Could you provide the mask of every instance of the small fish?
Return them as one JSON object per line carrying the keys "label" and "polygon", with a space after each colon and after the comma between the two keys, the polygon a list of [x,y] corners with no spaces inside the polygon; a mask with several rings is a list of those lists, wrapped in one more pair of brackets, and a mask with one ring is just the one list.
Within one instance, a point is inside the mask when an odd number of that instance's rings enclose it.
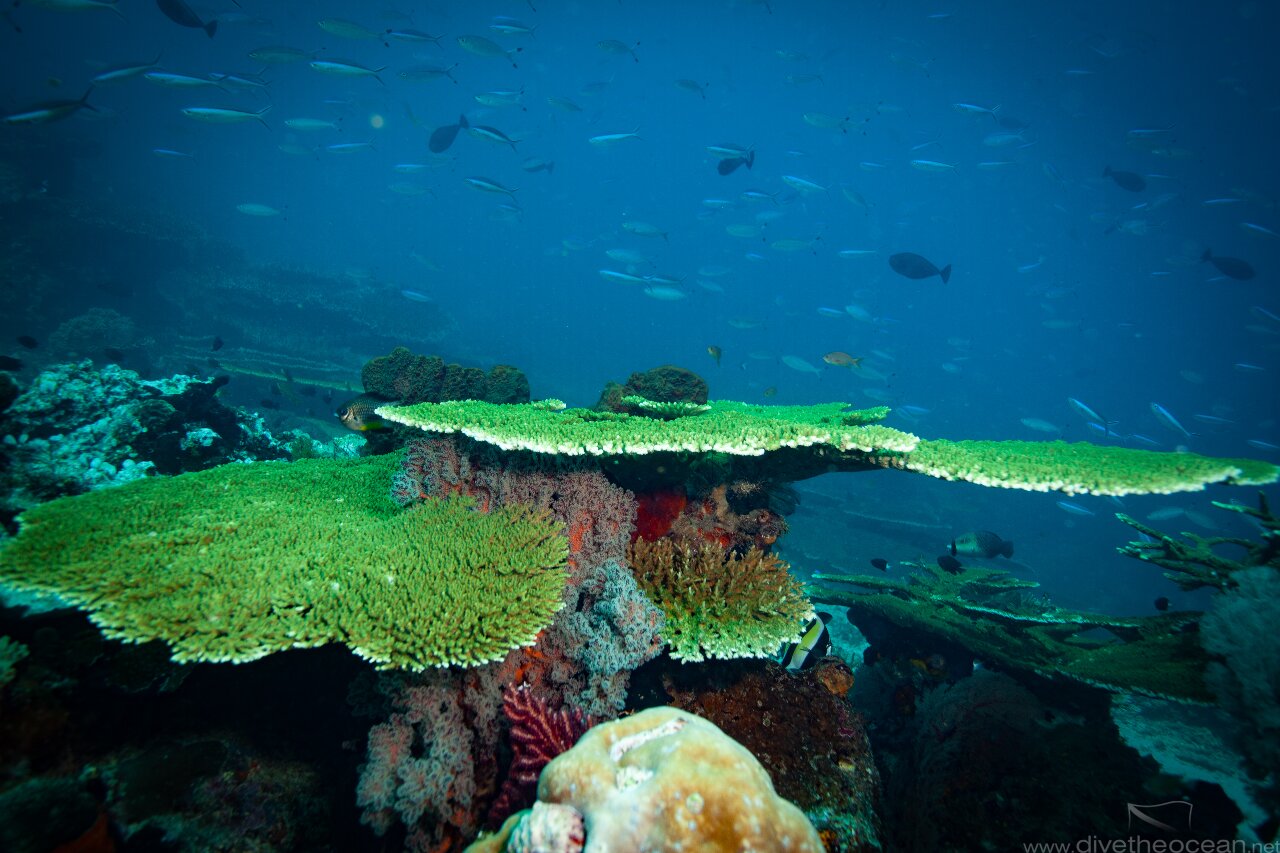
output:
{"label": "small fish", "polygon": [[90,86],[80,99],[49,101],[40,103],[2,117],[5,123],[14,125],[21,124],[35,125],[47,124],[66,119],[83,109],[97,112],[96,108],[87,102],[92,90]]}
{"label": "small fish", "polygon": [[555,162],[535,157],[531,157],[524,160],[521,164],[521,169],[530,173],[535,173],[544,171],[550,174],[554,172]]}
{"label": "small fish", "polygon": [[330,60],[313,60],[308,64],[313,70],[334,76],[351,77],[371,77],[381,84],[385,85],[378,75],[385,70],[386,66],[374,69],[346,61]]}
{"label": "small fish", "polygon": [[983,530],[978,530],[965,533],[951,541],[951,551],[952,555],[960,554],[970,556],[978,556],[986,558],[993,558],[997,556],[1012,558],[1013,554],[1013,542],[1004,539],[994,532]]}
{"label": "small fish", "polygon": [[589,143],[598,147],[606,147],[625,140],[632,139],[640,140],[639,131],[639,127],[635,130],[628,133],[616,133],[593,136],[588,139]]}
{"label": "small fish", "polygon": [[1026,142],[1026,138],[1022,131],[1012,132],[1012,133],[1003,132],[990,134],[983,138],[983,144],[988,147],[1005,147],[1019,143]]}
{"label": "small fish", "polygon": [[[861,363],[863,359],[860,357],[854,357],[843,351],[832,351],[824,355],[822,359],[826,364],[851,369],[857,368]],[[843,311],[837,311],[836,315],[841,316],[846,313]]]}
{"label": "small fish", "polygon": [[365,141],[361,142],[337,143],[325,146],[325,150],[331,153],[340,154],[345,154],[354,153],[367,150],[371,150],[375,147],[372,142]]}
{"label": "small fish", "polygon": [[782,175],[782,181],[804,195],[828,192],[827,188],[806,179],[790,175]]}
{"label": "small fish", "polygon": [[583,112],[582,107],[578,105],[569,98],[560,96],[548,96],[545,101],[551,106],[567,112]]}
{"label": "small fish", "polygon": [[493,31],[506,35],[535,35],[536,25],[531,26],[511,17],[503,16],[494,16],[489,27]]}
{"label": "small fish", "polygon": [[224,341],[219,336],[215,336],[211,344],[211,351],[217,351],[221,349],[224,345]]}
{"label": "small fish", "polygon": [[429,81],[447,77],[457,86],[458,80],[452,76],[452,70],[458,66],[456,64],[446,67],[426,64],[404,69],[397,73],[398,78],[408,81]]}
{"label": "small fish", "polygon": [[1147,186],[1145,179],[1136,173],[1124,171],[1115,171],[1108,166],[1104,169],[1103,177],[1109,177],[1121,188],[1131,192],[1142,192]]}
{"label": "small fish", "polygon": [[661,236],[664,240],[669,242],[669,238],[668,233],[660,230],[655,226],[646,222],[633,220],[629,220],[622,223],[622,228],[627,231],[638,236],[649,237]]}
{"label": "small fish", "polygon": [[467,128],[468,133],[474,137],[501,144],[509,145],[516,152],[516,142],[495,128],[487,126],[478,126],[472,125]]}
{"label": "small fish", "polygon": [[426,304],[433,303],[433,299],[420,291],[408,289],[402,289],[400,293],[402,297],[409,301]]}
{"label": "small fish", "polygon": [[804,113],[802,117],[805,123],[818,128],[825,129],[840,129],[843,133],[847,133],[848,124],[850,120],[850,116],[838,117],[819,112],[811,112],[809,113]]}
{"label": "small fish", "polygon": [[4,355],[0,355],[0,370],[9,371],[13,371],[20,370],[23,365],[23,361],[15,357]]}
{"label": "small fish", "polygon": [[1164,426],[1171,430],[1179,433],[1187,438],[1191,438],[1194,434],[1187,430],[1169,410],[1155,401],[1150,404],[1150,409],[1157,420]]}
{"label": "small fish", "polygon": [[270,131],[270,127],[265,121],[264,116],[271,108],[270,104],[255,112],[227,108],[193,107],[183,108],[180,112],[189,117],[207,123],[221,124],[240,123],[248,121],[257,121]]}
{"label": "small fish", "polygon": [[882,558],[872,558],[869,563],[875,568],[883,572],[887,571],[890,565],[888,561]]}
{"label": "small fish", "polygon": [[248,56],[258,62],[266,64],[285,64],[312,59],[314,54],[296,48],[285,46],[266,46],[248,51]]}
{"label": "small fish", "polygon": [[205,23],[199,16],[184,0],[157,0],[157,6],[170,20],[179,25],[185,27],[204,30],[209,38],[214,37],[218,24],[217,18],[212,19]]}
{"label": "small fish", "polygon": [[606,53],[617,55],[630,54],[634,62],[639,62],[639,59],[635,52],[634,48],[641,44],[638,40],[634,46],[630,46],[618,40],[610,39],[598,41],[597,48]]}
{"label": "small fish", "polygon": [[433,43],[438,46],[442,36],[434,36],[428,33],[414,29],[395,28],[385,30],[386,37],[393,40],[410,43]]}
{"label": "small fish", "polygon": [[486,106],[498,107],[518,105],[523,97],[525,90],[521,89],[516,91],[504,90],[496,90],[477,94],[472,97],[479,103]]}
{"label": "small fish", "polygon": [[637,276],[632,274],[605,269],[602,269],[597,272],[604,280],[615,283],[628,284],[649,284],[651,280],[647,277]]}
{"label": "small fish", "polygon": [[745,157],[737,158],[721,159],[717,164],[717,173],[724,176],[731,174],[741,166],[745,165],[750,171],[754,162],[754,150]]}
{"label": "small fish", "polygon": [[429,139],[428,148],[434,153],[442,153],[452,145],[459,131],[470,126],[465,115],[460,115],[457,124],[441,126],[433,131]]}
{"label": "small fish", "polygon": [[830,652],[831,646],[830,636],[826,626],[832,618],[831,613],[819,612],[806,623],[798,641],[781,646],[776,657],[777,663],[790,672],[798,672],[811,667]]}
{"label": "small fish", "polygon": [[662,285],[648,286],[643,289],[644,294],[652,298],[662,301],[676,301],[685,299],[688,295],[683,291],[674,287]]}
{"label": "small fish", "polygon": [[688,79],[678,79],[674,82],[676,86],[687,91],[698,93],[702,99],[706,99],[705,89],[707,84],[701,84],[694,80]]}
{"label": "small fish", "polygon": [[1060,500],[1055,503],[1062,510],[1070,514],[1081,516],[1095,516],[1094,512],[1078,504],[1068,501]]}
{"label": "small fish", "polygon": [[775,397],[777,393],[777,388],[773,386],[769,386],[764,389],[762,393],[764,397],[769,398]]}
{"label": "small fish", "polygon": [[1076,398],[1068,397],[1066,402],[1070,408],[1088,422],[1101,425],[1104,429],[1104,433],[1109,434],[1110,432],[1109,427],[1119,422],[1105,419],[1089,406]]}
{"label": "small fish", "polygon": [[803,358],[795,355],[783,355],[780,360],[786,366],[794,370],[804,373],[812,373],[816,376],[821,377],[821,371],[815,366]]}
{"label": "small fish", "polygon": [[236,209],[240,212],[246,215],[258,217],[273,217],[281,215],[281,211],[268,205],[257,203],[244,203],[236,205]]}
{"label": "small fish", "polygon": [[960,573],[964,568],[960,561],[954,556],[950,554],[945,554],[937,557],[937,563],[939,567],[950,574],[956,575]]}
{"label": "small fish", "polygon": [[474,35],[461,35],[456,38],[458,45],[468,52],[481,56],[495,58],[502,58],[510,62],[513,68],[519,67],[512,57],[521,52],[524,48],[518,47],[508,51],[496,43],[482,36]]}
{"label": "small fish", "polygon": [[1280,450],[1280,445],[1260,439],[1247,439],[1245,443],[1249,446],[1259,450],[1268,451],[1275,451]]}
{"label": "small fish", "polygon": [[949,264],[940,270],[931,262],[919,255],[912,253],[897,253],[889,257],[890,267],[900,275],[915,280],[925,279],[936,275],[940,277],[944,283],[948,283],[952,268]]}
{"label": "small fish", "polygon": [[287,119],[283,123],[290,129],[309,132],[330,129],[337,129],[338,125],[333,121],[322,119],[300,117]]}
{"label": "small fish", "polygon": [[1250,222],[1241,222],[1239,227],[1247,233],[1258,236],[1271,237],[1279,236],[1276,231],[1258,224]]}
{"label": "small fish", "polygon": [[342,424],[351,430],[361,432],[386,429],[388,424],[374,412],[380,406],[390,402],[385,398],[371,394],[361,394],[341,406],[335,413]]}
{"label": "small fish", "polygon": [[956,169],[954,165],[932,160],[916,159],[910,161],[910,165],[914,168],[920,171],[939,173],[950,172]]}
{"label": "small fish", "polygon": [[207,78],[196,77],[189,75],[154,70],[143,73],[143,79],[155,84],[173,88],[203,88],[207,87],[222,88],[218,81]]}
{"label": "small fish", "polygon": [[990,108],[980,106],[961,102],[951,104],[954,110],[963,114],[972,115],[988,115],[994,120],[998,120],[997,114],[1001,107],[1000,105]]}
{"label": "small fish", "polygon": [[1154,600],[1153,605],[1157,611],[1164,612],[1168,610],[1170,606],[1170,600],[1164,596],[1160,596]]}
{"label": "small fish", "polygon": [[116,66],[102,71],[94,75],[91,81],[95,84],[108,84],[142,75],[157,68],[160,57],[159,53],[154,61],[142,64],[133,63]]}
{"label": "small fish", "polygon": [[29,335],[20,335],[15,339],[24,349],[34,350],[39,346],[38,341],[33,337]]}
{"label": "small fish", "polygon": [[707,354],[713,358],[717,366],[720,366],[722,357],[722,348],[716,345],[709,345],[706,349]]}
{"label": "small fish", "polygon": [[508,188],[497,182],[483,177],[465,177],[464,182],[476,189],[481,191],[501,194],[505,194],[514,198],[514,193],[518,191],[518,188]]}
{"label": "small fish", "polygon": [[1213,255],[1210,249],[1206,249],[1201,258],[1201,262],[1209,262],[1224,275],[1236,280],[1249,280],[1255,277],[1255,270],[1247,261],[1238,258]]}
{"label": "small fish", "polygon": [[1039,418],[1028,417],[1020,419],[1020,422],[1026,427],[1035,431],[1053,434],[1061,433],[1061,429],[1055,424]]}

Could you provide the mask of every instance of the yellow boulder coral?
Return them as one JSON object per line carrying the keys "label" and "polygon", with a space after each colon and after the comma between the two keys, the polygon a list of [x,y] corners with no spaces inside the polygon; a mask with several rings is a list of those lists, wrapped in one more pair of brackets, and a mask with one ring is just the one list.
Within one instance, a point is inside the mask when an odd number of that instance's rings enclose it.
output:
{"label": "yellow boulder coral", "polygon": [[561,819],[536,826],[542,816],[531,812],[507,823],[499,833],[474,844],[470,851],[522,851],[530,848],[520,843],[522,822],[533,821],[543,849],[578,849],[616,853],[671,851],[785,853],[821,853],[824,848],[817,832],[801,810],[776,794],[767,772],[750,752],[707,720],[677,709],[662,706],[592,728],[574,747],[552,760],[539,776],[538,802],[572,809],[581,815],[586,845],[581,847],[554,836],[555,832],[577,833],[575,822]]}

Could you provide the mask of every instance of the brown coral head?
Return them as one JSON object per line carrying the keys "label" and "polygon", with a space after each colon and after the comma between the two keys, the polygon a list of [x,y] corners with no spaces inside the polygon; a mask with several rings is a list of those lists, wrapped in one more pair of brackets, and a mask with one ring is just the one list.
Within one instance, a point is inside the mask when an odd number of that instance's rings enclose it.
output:
{"label": "brown coral head", "polygon": [[827,691],[836,696],[845,696],[854,684],[854,675],[849,666],[840,658],[832,656],[827,656],[820,659],[815,666],[813,672],[814,679],[824,687]]}

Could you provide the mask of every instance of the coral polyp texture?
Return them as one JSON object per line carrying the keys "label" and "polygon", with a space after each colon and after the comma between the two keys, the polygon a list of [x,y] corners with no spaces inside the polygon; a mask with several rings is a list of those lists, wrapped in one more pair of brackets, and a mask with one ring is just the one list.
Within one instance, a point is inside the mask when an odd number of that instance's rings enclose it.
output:
{"label": "coral polyp texture", "polygon": [[462,434],[505,450],[576,456],[635,457],[654,453],[725,454],[732,458],[765,457],[758,470],[792,481],[831,472],[891,468],[994,487],[1079,494],[1121,495],[1197,491],[1210,484],[1259,485],[1277,481],[1280,467],[1258,460],[1210,458],[1188,453],[1163,453],[1084,443],[928,440],[875,423],[889,413],[885,407],[851,411],[844,402],[803,406],[768,406],[713,400],[704,413],[670,419],[582,409],[555,410],[535,403],[501,405],[468,400],[378,408],[385,419],[430,432]]}
{"label": "coral polyp texture", "polygon": [[[824,849],[818,833],[799,808],[777,795],[768,774],[751,753],[707,720],[683,711],[666,707],[648,709],[628,717],[594,727],[572,748],[549,763],[538,781],[538,802],[574,809],[581,817],[586,839],[579,838],[580,827],[562,807],[554,827],[528,813],[512,818],[499,833],[480,839],[468,849],[474,853],[527,850],[568,851],[582,849],[628,853],[664,850],[734,851],[743,850],[818,853]],[[521,837],[536,828],[542,838],[541,846],[530,848]]]}
{"label": "coral polyp texture", "polygon": [[641,539],[632,543],[628,557],[640,589],[666,617],[661,635],[674,659],[696,662],[711,658],[771,657],[782,643],[798,641],[804,622],[814,614],[802,585],[789,574],[787,563],[754,547],[742,556],[709,542],[685,543],[666,538],[651,543]]}
{"label": "coral polyp texture", "polygon": [[984,486],[1095,495],[1162,494],[1201,490],[1209,484],[1256,485],[1275,482],[1280,469],[1270,463],[1240,458],[1212,458],[1189,453],[1161,453],[1120,447],[1092,445],[1086,442],[969,441],[923,440],[903,457],[885,458],[885,465],[948,480],[963,480]]}
{"label": "coral polyp texture", "polygon": [[356,460],[309,460],[230,465],[165,479],[149,479],[40,505],[21,516],[21,534],[0,550],[0,582],[18,590],[53,596],[84,609],[107,636],[131,642],[166,641],[176,661],[248,662],[277,651],[341,642],[380,667],[415,670],[450,665],[468,666],[501,659],[512,649],[530,644],[563,605],[567,543],[560,527],[541,512],[519,505],[478,514],[471,499],[430,500],[406,510],[395,507],[385,488],[400,459],[393,454]]}
{"label": "coral polyp texture", "polygon": [[392,421],[431,432],[460,433],[478,441],[493,444],[505,450],[523,450],[550,454],[603,456],[638,455],[659,452],[719,452],[734,455],[753,456],[786,447],[822,445],[841,450],[911,450],[919,440],[913,435],[873,424],[888,414],[886,407],[850,411],[844,402],[803,406],[764,406],[728,401],[712,401],[700,415],[670,419],[579,409],[553,411],[537,404],[499,405],[470,400],[464,401],[380,407],[377,414]]}

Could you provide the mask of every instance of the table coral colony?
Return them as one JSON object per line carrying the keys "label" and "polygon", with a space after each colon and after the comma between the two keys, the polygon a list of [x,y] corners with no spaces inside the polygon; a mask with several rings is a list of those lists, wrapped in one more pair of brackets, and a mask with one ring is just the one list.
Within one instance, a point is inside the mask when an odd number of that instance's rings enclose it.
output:
{"label": "table coral colony", "polygon": [[[24,513],[19,536],[0,551],[0,583],[79,606],[107,635],[129,642],[166,641],[176,661],[247,662],[281,650],[342,642],[382,670],[377,686],[391,712],[372,729],[356,795],[365,821],[377,833],[403,832],[408,849],[458,848],[534,804],[533,780],[551,759],[537,786],[538,808],[507,823],[508,849],[537,849],[538,832],[608,831],[608,803],[576,801],[561,784],[600,728],[554,760],[589,724],[613,719],[624,708],[632,672],[667,648],[676,660],[772,656],[780,643],[796,641],[814,608],[771,549],[787,525],[770,500],[785,483],[827,472],[896,469],[997,487],[1113,495],[1198,490],[1210,484],[1274,483],[1278,469],[1264,462],[1148,452],[1084,444],[930,441],[878,424],[888,409],[851,410],[844,404],[764,406],[718,401],[692,406],[649,406],[629,398],[626,412],[567,409],[555,401],[511,405],[466,401],[380,407],[380,417],[407,428],[401,450],[367,458],[234,465],[55,500]],[[793,849],[807,848],[817,838],[851,851],[876,847],[875,773],[860,726],[849,724],[832,737],[844,772],[835,783],[791,787],[803,815],[761,793],[763,808],[794,825]],[[763,791],[769,784],[722,732],[690,715],[672,711],[660,721],[639,714],[613,725],[662,730],[662,741],[636,747],[634,779],[662,777],[658,753],[688,746],[751,778]],[[998,578],[937,578],[913,594],[950,613],[960,642],[966,619],[992,617],[1005,637],[1040,634],[1069,641],[1069,620],[1017,619],[962,602],[966,588],[1000,585]],[[1109,689],[1143,688],[1125,681],[1135,669],[1079,656],[1061,662],[1035,660],[1035,671],[1064,672]],[[1150,653],[1184,654],[1194,634],[1168,644],[1174,620],[1126,627]],[[694,823],[722,804],[727,822],[740,806],[718,799],[713,779],[680,801]],[[617,849],[648,849],[644,837]],[[502,758],[507,743],[518,753],[513,763]]]}

